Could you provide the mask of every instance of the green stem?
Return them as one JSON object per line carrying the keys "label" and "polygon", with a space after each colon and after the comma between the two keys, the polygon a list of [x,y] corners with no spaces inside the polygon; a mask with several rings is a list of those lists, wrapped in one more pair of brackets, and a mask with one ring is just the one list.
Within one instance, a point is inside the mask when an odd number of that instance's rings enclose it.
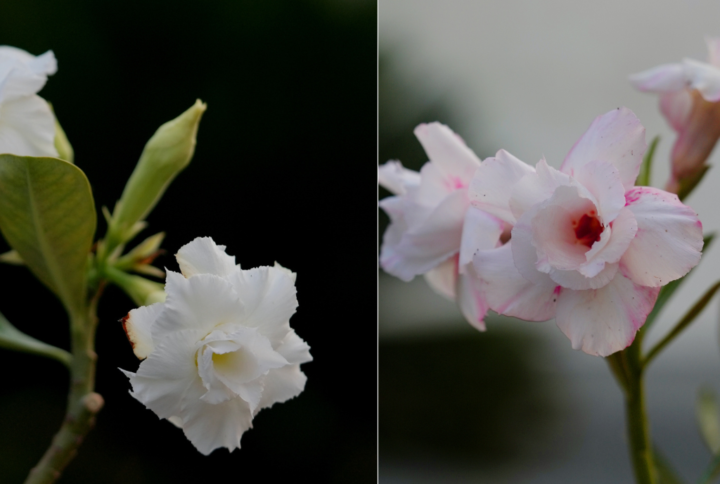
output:
{"label": "green stem", "polygon": [[71,367],[71,381],[66,416],[60,429],[38,464],[30,472],[24,484],[48,484],[56,481],[64,469],[74,457],[85,436],[93,426],[95,416],[103,406],[103,398],[94,391],[95,370],[97,357],[94,350],[94,340],[97,321],[96,313],[98,300],[102,292],[103,284],[101,284],[86,310],[79,314],[71,315],[72,349],[73,359]]}
{"label": "green stem", "polygon": [[639,484],[655,484],[656,480],[652,449],[652,444],[650,439],[648,422],[645,407],[645,401],[642,360],[641,356],[642,332],[639,331],[633,344],[621,353],[625,364],[627,379],[627,385],[625,393],[626,413],[630,452],[636,481]]}

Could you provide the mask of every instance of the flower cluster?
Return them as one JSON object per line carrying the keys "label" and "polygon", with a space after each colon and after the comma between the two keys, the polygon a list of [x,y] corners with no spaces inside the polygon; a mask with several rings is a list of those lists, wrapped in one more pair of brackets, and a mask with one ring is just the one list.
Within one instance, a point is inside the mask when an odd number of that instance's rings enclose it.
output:
{"label": "flower cluster", "polygon": [[[623,107],[598,117],[571,149],[558,171],[542,160],[533,168],[503,150],[480,163],[449,129],[441,125],[422,126],[416,131],[431,159],[418,176],[393,163],[380,168],[380,182],[399,195],[380,202],[392,219],[383,243],[381,264],[385,270],[404,279],[454,263],[458,281],[474,290],[470,299],[482,313],[489,308],[499,313],[533,321],[554,319],[576,348],[593,355],[607,356],[630,345],[655,303],[660,286],[681,277],[699,262],[703,243],[702,226],[693,210],[680,202],[676,195],[655,188],[634,186],[646,149],[644,128],[632,112]],[[422,137],[434,132],[433,144]],[[461,307],[466,303],[462,292],[458,296]],[[501,235],[509,230],[509,240]]]}
{"label": "flower cluster", "polygon": [[0,120],[0,153],[10,153],[22,156],[47,156],[58,157],[58,152],[54,145],[56,129],[54,116],[47,102],[37,95],[47,81],[47,76],[56,73],[57,65],[53,52],[49,51],[39,56],[35,57],[20,49],[8,46],[0,46]]}
{"label": "flower cluster", "polygon": [[312,360],[308,345],[290,328],[289,321],[297,306],[295,291],[295,274],[279,265],[242,270],[228,254],[210,238],[198,238],[181,248],[176,255],[182,274],[167,270],[166,301],[130,311],[123,324],[136,356],[143,360],[136,373],[125,371],[133,387],[131,394],[148,408],[179,427],[200,452],[207,455],[218,447],[239,448],[241,435],[251,426],[253,417],[262,409],[295,397],[304,389],[306,378],[299,366]]}

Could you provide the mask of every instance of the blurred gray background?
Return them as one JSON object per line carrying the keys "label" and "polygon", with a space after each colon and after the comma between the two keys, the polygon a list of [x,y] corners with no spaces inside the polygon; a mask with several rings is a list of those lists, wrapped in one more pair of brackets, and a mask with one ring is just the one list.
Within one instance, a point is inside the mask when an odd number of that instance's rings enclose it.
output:
{"label": "blurred gray background", "polygon": [[[379,0],[380,78],[380,162],[396,159],[417,170],[427,159],[411,132],[418,123],[439,120],[454,129],[482,159],[503,148],[532,165],[544,156],[555,168],[596,116],[622,105],[633,110],[646,128],[648,141],[658,134],[662,137],[655,159],[653,186],[663,187],[669,173],[668,158],[675,136],[659,113],[657,96],[635,91],[626,79],[629,74],[686,57],[707,61],[704,35],[720,35],[720,3],[713,1],[563,1]],[[622,396],[603,360],[571,349],[569,341],[552,322],[532,323],[498,318],[489,320],[487,333],[478,333],[465,323],[455,306],[432,293],[421,277],[405,284],[381,272],[379,281],[380,351],[380,481],[384,483],[565,483],[633,482],[627,450]],[[711,458],[695,427],[694,408],[697,392],[702,386],[720,390],[720,352],[718,348],[718,303],[714,300],[688,331],[656,360],[647,375],[647,396],[653,441],[687,482],[695,482]],[[663,336],[712,283],[720,278],[720,247],[713,246],[646,337],[647,348]],[[715,167],[687,201],[699,214],[707,234],[720,228],[720,169]],[[720,160],[717,150],[709,162],[715,166]],[[380,235],[388,221],[380,214]]]}

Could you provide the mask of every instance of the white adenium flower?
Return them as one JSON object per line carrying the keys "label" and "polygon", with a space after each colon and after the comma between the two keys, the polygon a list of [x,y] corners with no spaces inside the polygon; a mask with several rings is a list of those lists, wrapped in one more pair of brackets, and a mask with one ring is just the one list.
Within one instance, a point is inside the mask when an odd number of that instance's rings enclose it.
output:
{"label": "white adenium flower", "polygon": [[634,186],[646,148],[644,127],[630,110],[621,108],[598,117],[570,151],[558,171],[542,160],[533,168],[510,156],[485,160],[473,178],[470,190],[474,205],[513,225],[510,242],[496,249],[478,251],[474,257],[475,268],[480,279],[480,288],[493,311],[527,320],[542,321],[555,317],[557,324],[571,341],[573,347],[593,355],[607,356],[630,345],[652,309],[661,286],[684,275],[699,262],[703,244],[702,225],[693,210],[680,202],[677,196],[656,188]]}
{"label": "white adenium flower", "polygon": [[664,64],[631,76],[630,80],[635,87],[642,91],[659,93],[661,111],[669,125],[679,134],[671,152],[672,176],[666,187],[670,191],[677,192],[681,181],[692,177],[701,170],[720,136],[720,38],[707,37],[706,41],[709,53],[708,63],[685,58],[682,63]]}
{"label": "white adenium flower", "polygon": [[254,415],[260,410],[300,395],[307,379],[300,369],[301,364],[312,360],[308,345],[290,328],[289,321],[297,306],[294,273],[278,265],[244,270],[209,237],[196,239],[181,248],[176,256],[183,274],[167,271],[165,302],[133,309],[122,322],[137,357],[143,359],[136,374],[123,370],[132,384],[132,395],[161,418],[167,419],[179,427],[200,452],[206,455],[218,447],[239,448],[241,435],[251,426]]}
{"label": "white adenium flower", "polygon": [[36,57],[20,49],[8,46],[0,46],[0,153],[8,153],[23,156],[59,156],[54,144],[55,134],[55,118],[46,101],[36,94],[44,85],[48,76],[56,73],[57,65],[53,52],[49,51]]}
{"label": "white adenium flower", "polygon": [[405,281],[409,281],[416,275],[424,274],[427,281],[435,291],[452,300],[457,300],[461,310],[468,322],[481,330],[485,329],[483,320],[488,308],[482,293],[478,290],[472,262],[472,255],[476,250],[495,248],[504,229],[503,221],[469,205],[468,186],[481,161],[448,126],[439,123],[419,124],[414,133],[423,146],[430,160],[424,165],[419,173],[405,169],[398,161],[390,161],[378,168],[379,183],[395,195],[381,200],[380,205],[390,217],[391,223],[384,234],[380,262],[385,271]]}

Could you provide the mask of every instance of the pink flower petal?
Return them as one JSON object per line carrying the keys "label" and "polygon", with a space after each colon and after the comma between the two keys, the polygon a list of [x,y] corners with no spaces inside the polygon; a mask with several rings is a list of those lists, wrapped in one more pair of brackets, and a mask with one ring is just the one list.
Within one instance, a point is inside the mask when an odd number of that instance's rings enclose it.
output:
{"label": "pink flower petal", "polygon": [[659,288],[654,288],[639,286],[618,272],[615,278],[601,289],[580,291],[563,289],[558,299],[556,321],[557,325],[571,341],[573,349],[579,349],[591,355],[606,356],[623,349],[631,344],[638,329],[643,325],[657,298]]}
{"label": "pink flower petal", "polygon": [[493,250],[479,251],[475,254],[473,261],[474,268],[482,282],[481,288],[491,309],[499,313],[531,321],[542,321],[550,319],[555,315],[555,309],[557,298],[561,288],[546,275],[535,271],[537,275],[534,282],[523,277],[515,266],[512,247],[515,243],[514,235],[512,240],[503,246]]}
{"label": "pink flower petal", "polygon": [[511,224],[515,223],[516,218],[512,213],[509,206],[510,194],[513,186],[528,173],[533,173],[534,169],[504,150],[499,150],[494,158],[486,158],[477,170],[470,186],[470,196],[473,206],[493,215]]}
{"label": "pink flower petal", "polygon": [[585,254],[587,261],[578,271],[587,277],[592,277],[599,272],[606,263],[613,263],[618,262],[625,252],[634,238],[637,232],[637,222],[632,212],[627,208],[623,208],[610,226],[606,228],[604,233],[610,233],[608,241],[604,246],[600,247],[596,244]]}
{"label": "pink flower petal", "polygon": [[520,219],[524,213],[532,207],[550,198],[558,187],[563,186],[575,186],[585,198],[591,198],[590,194],[582,187],[567,175],[548,165],[544,157],[536,164],[535,171],[528,174],[516,183],[512,188],[509,203],[510,208],[515,218]]}
{"label": "pink flower petal", "polygon": [[709,63],[717,67],[720,67],[720,37],[714,37],[706,36],[705,39],[708,49],[709,54],[708,59]]}
{"label": "pink flower petal", "polygon": [[504,228],[503,221],[483,211],[471,206],[467,209],[463,226],[459,257],[459,266],[462,267],[472,262],[473,254],[478,250],[488,250],[496,247]]}
{"label": "pink flower petal", "polygon": [[689,207],[681,203],[676,195],[651,187],[636,187],[626,193],[627,207],[634,214],[638,227],[637,234],[620,260],[623,273],[636,283],[644,286],[659,287],[683,276],[699,262],[703,245],[702,226],[695,212]]}
{"label": "pink flower petal", "polygon": [[486,327],[484,322],[484,318],[489,308],[483,288],[483,284],[477,275],[471,262],[463,268],[463,273],[459,275],[458,282],[458,303],[462,313],[466,319],[472,326],[481,331],[485,331]]}
{"label": "pink flower petal", "polygon": [[663,92],[680,90],[686,87],[687,80],[686,70],[684,65],[679,63],[664,64],[630,76],[629,80],[638,90],[648,92]]}
{"label": "pink flower petal", "polygon": [[476,169],[480,165],[480,161],[471,149],[466,146],[463,140],[448,127],[440,123],[435,122],[427,124],[421,124],[415,128],[414,132],[432,163],[439,168],[448,179],[450,183],[466,184],[472,177]]}
{"label": "pink flower petal", "polygon": [[427,272],[459,251],[462,234],[464,218],[468,205],[467,192],[463,190],[458,190],[445,198],[429,216],[422,225],[409,229],[403,233],[399,242],[390,249],[386,249],[384,242],[381,254],[381,266],[389,273],[405,281],[410,281],[414,276]]}
{"label": "pink flower petal", "polygon": [[630,189],[634,184],[639,172],[643,156],[647,148],[645,141],[645,129],[632,111],[623,107],[609,112],[596,118],[584,135],[580,138],[569,152],[559,170],[572,176],[585,164],[598,160],[607,162],[615,166],[625,189]]}
{"label": "pink flower petal", "polygon": [[684,59],[683,63],[687,71],[690,81],[690,87],[698,90],[706,101],[715,102],[720,100],[720,68],[712,65],[696,61],[692,59]]}
{"label": "pink flower petal", "polygon": [[401,195],[406,193],[406,186],[418,186],[420,183],[420,173],[404,168],[400,161],[389,161],[378,167],[378,180],[379,184],[395,195]]}
{"label": "pink flower petal", "polygon": [[602,269],[597,273],[590,277],[584,275],[580,272],[575,270],[569,270],[569,271],[553,269],[548,274],[552,280],[564,288],[575,290],[579,290],[598,289],[603,287],[609,283],[615,276],[618,270],[619,263],[614,263],[610,264],[603,264]]}
{"label": "pink flower petal", "polygon": [[438,294],[452,301],[456,299],[456,288],[458,273],[458,256],[456,255],[451,257],[423,275],[429,286]]}
{"label": "pink flower petal", "polygon": [[606,161],[595,160],[588,163],[575,170],[575,179],[592,194],[595,199],[601,220],[606,225],[614,220],[625,204],[624,189],[617,169],[610,163]]}
{"label": "pink flower petal", "polygon": [[690,90],[685,89],[660,93],[660,109],[668,123],[676,132],[680,132],[684,130],[687,125],[692,106],[692,98]]}

